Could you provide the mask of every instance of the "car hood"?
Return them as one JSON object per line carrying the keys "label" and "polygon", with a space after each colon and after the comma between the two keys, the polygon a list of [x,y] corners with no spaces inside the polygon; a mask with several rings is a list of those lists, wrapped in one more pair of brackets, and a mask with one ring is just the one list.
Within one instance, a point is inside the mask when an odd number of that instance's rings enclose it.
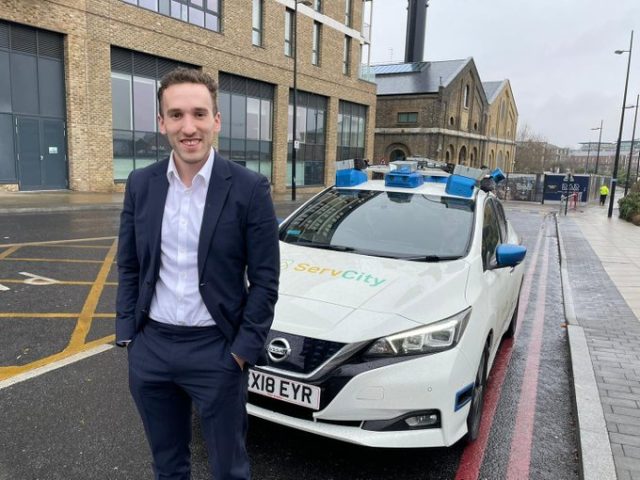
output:
{"label": "car hood", "polygon": [[448,317],[468,307],[465,295],[469,266],[465,260],[459,260],[433,263],[406,261],[331,251],[292,245],[281,242],[281,267],[279,296],[272,329],[301,335],[341,342],[351,342],[371,339],[428,324]]}

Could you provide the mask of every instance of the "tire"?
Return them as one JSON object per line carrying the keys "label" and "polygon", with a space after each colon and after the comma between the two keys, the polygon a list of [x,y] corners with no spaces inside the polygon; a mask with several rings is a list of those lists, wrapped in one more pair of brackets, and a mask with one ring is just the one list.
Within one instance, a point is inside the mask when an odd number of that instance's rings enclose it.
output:
{"label": "tire", "polygon": [[505,332],[504,335],[505,338],[513,338],[515,335],[517,327],[517,320],[519,309],[519,303],[520,299],[519,296],[508,328]]}
{"label": "tire", "polygon": [[489,346],[486,344],[477,371],[470,404],[470,408],[467,420],[467,427],[468,431],[465,439],[467,443],[474,442],[478,437],[480,429],[482,414],[484,403],[484,398],[487,376],[487,372],[489,353]]}

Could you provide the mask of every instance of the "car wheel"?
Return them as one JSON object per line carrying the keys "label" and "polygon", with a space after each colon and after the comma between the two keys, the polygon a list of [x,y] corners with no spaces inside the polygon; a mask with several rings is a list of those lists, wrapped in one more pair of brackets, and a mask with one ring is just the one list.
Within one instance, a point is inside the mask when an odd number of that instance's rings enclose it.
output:
{"label": "car wheel", "polygon": [[517,320],[519,308],[519,297],[515,308],[508,328],[505,332],[504,337],[509,338],[513,338],[515,335],[516,330],[517,326]]}
{"label": "car wheel", "polygon": [[484,396],[487,377],[487,371],[489,352],[489,347],[487,343],[483,352],[478,368],[472,393],[469,413],[467,419],[467,424],[468,432],[466,438],[467,443],[475,441],[479,434],[483,407],[484,405]]}

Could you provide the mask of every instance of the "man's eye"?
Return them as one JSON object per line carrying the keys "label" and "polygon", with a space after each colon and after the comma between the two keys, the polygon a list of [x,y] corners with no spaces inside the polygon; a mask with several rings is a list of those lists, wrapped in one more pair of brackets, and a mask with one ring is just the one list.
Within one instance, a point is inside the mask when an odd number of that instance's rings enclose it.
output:
{"label": "man's eye", "polygon": [[181,117],[181,114],[179,113],[173,113],[169,116],[172,118],[176,119]]}

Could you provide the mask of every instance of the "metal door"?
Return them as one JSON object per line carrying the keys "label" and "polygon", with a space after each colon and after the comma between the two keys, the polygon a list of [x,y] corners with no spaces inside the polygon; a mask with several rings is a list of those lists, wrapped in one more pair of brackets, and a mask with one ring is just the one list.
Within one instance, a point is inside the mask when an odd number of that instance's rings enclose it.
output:
{"label": "metal door", "polygon": [[67,179],[65,129],[64,121],[58,120],[41,119],[32,117],[16,117],[17,149],[19,178],[18,178],[20,190],[38,190],[63,189],[67,187]]}

